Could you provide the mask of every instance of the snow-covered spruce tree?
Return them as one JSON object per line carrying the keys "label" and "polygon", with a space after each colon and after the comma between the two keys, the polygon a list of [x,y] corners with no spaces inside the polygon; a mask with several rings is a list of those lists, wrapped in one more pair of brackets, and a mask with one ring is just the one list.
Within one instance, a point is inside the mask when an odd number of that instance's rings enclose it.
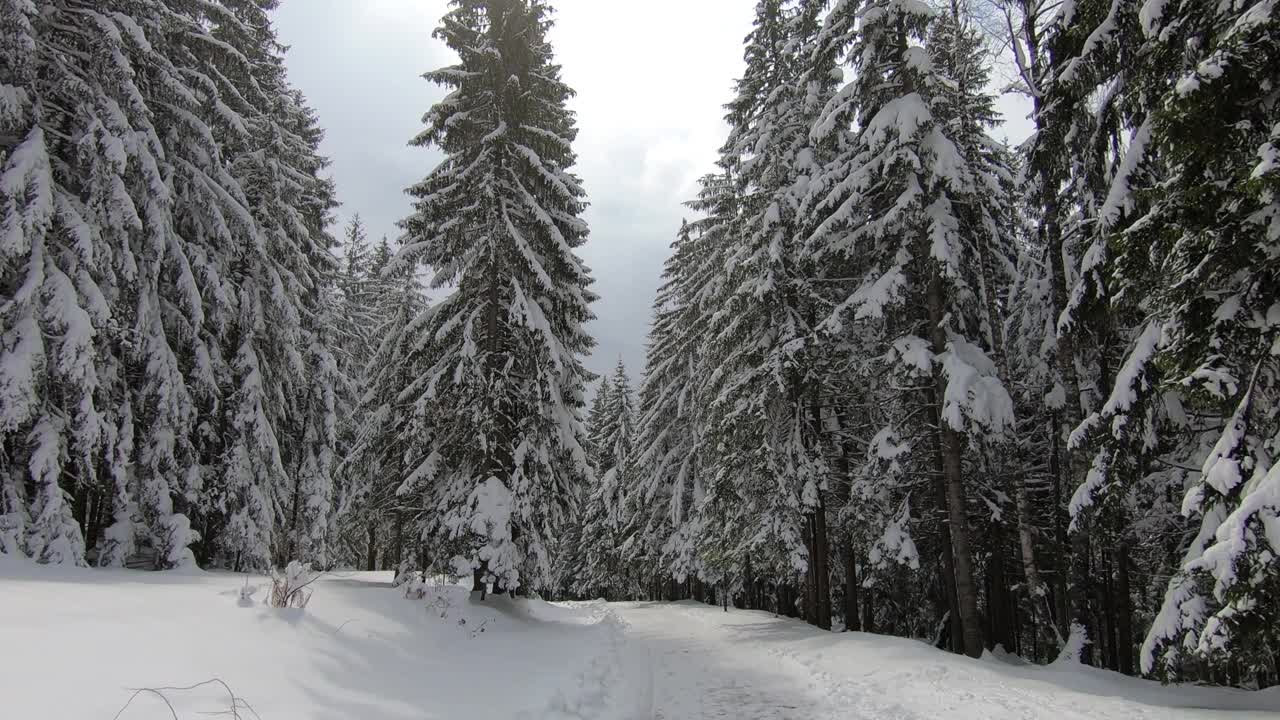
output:
{"label": "snow-covered spruce tree", "polygon": [[460,57],[458,63],[426,74],[426,78],[453,90],[424,117],[428,128],[413,142],[440,147],[446,159],[410,192],[416,197],[414,214],[404,221],[408,243],[399,256],[404,261],[421,261],[436,269],[432,285],[457,287],[415,321],[416,348],[422,371],[407,391],[416,398],[410,450],[413,466],[400,492],[423,494],[431,510],[429,531],[436,546],[455,549],[458,570],[474,570],[477,585],[491,579],[501,589],[535,586],[552,571],[547,547],[562,525],[576,485],[591,477],[580,416],[588,373],[580,357],[594,345],[583,324],[591,318],[591,275],[574,252],[586,239],[581,186],[572,174],[574,118],[564,105],[573,92],[561,81],[547,39],[551,10],[540,0],[456,0],[435,33]]}
{"label": "snow-covered spruce tree", "polygon": [[[1055,10],[1042,3],[1023,0],[1020,36],[1022,79],[1032,99],[1036,131],[1027,144],[1027,177],[1037,223],[1037,243],[1043,248],[1043,277],[1048,281],[1047,314],[1053,319],[1045,350],[1053,370],[1052,384],[1044,400],[1055,428],[1049,461],[1058,492],[1053,500],[1055,517],[1065,514],[1070,494],[1087,479],[1089,457],[1070,442],[1070,435],[1098,401],[1093,393],[1106,371],[1108,341],[1099,334],[1099,315],[1105,323],[1105,283],[1096,272],[1105,255],[1105,244],[1089,241],[1098,238],[1099,187],[1105,184],[1119,139],[1117,88],[1127,86],[1115,71],[1132,61],[1118,31],[1129,19],[1132,0],[1086,0]],[[1094,624],[1091,525],[1055,519],[1056,561],[1066,572],[1058,572],[1055,593],[1059,630],[1091,637],[1098,634]],[[1094,647],[1076,642],[1072,647],[1083,648],[1082,660],[1090,662]]]}
{"label": "snow-covered spruce tree", "polygon": [[[76,188],[66,186],[75,177],[56,177],[57,138],[46,135],[40,76],[65,77],[70,68],[54,65],[38,52],[37,8],[7,2],[0,6],[3,93],[0,97],[0,244],[0,275],[4,294],[0,298],[0,321],[4,332],[0,350],[0,433],[4,443],[0,473],[0,551],[30,555],[43,562],[83,563],[84,538],[71,513],[70,495],[63,487],[63,467],[70,464],[69,448],[79,460],[96,451],[97,422],[92,385],[97,376],[93,321],[72,278],[84,277],[95,296],[99,292],[84,260],[93,258],[93,239],[77,209]],[[84,99],[89,105],[97,88],[88,88]],[[92,435],[76,433],[73,421],[80,414],[79,429]],[[81,231],[79,254],[74,243],[75,231]]]}
{"label": "snow-covered spruce tree", "polygon": [[327,162],[316,152],[321,135],[313,114],[285,78],[281,46],[276,41],[266,13],[273,4],[225,0],[218,6],[193,7],[184,21],[206,28],[213,41],[184,47],[183,64],[191,74],[209,79],[201,88],[220,104],[211,133],[228,161],[226,172],[243,207],[233,237],[239,242],[221,251],[230,257],[228,275],[233,286],[231,320],[221,328],[220,339],[231,369],[223,381],[227,417],[218,480],[206,486],[209,507],[226,509],[226,524],[217,523],[213,545],[240,567],[286,562],[290,554],[309,552],[311,525],[328,526],[335,419],[332,393],[335,365],[321,327],[326,286],[333,283],[334,264],[327,227],[334,202],[331,182],[318,177]]}
{"label": "snow-covered spruce tree", "polygon": [[688,311],[682,296],[686,291],[683,282],[694,264],[693,237],[688,222],[684,221],[665,263],[660,287],[653,305],[653,316],[647,338],[645,372],[639,387],[632,481],[626,496],[626,535],[632,540],[624,560],[657,587],[665,582],[671,573],[661,562],[661,549],[674,532],[673,497],[694,457],[687,449],[673,453],[671,448],[690,443],[691,390],[693,357],[688,352],[688,338],[681,326],[682,315]]}
{"label": "snow-covered spruce tree", "polygon": [[287,534],[276,553],[275,564],[280,567],[296,559],[322,568],[332,565],[331,537],[337,498],[336,460],[339,447],[339,415],[350,377],[334,353],[347,339],[338,333],[345,303],[339,296],[337,268],[331,253],[334,242],[327,229],[330,223],[329,211],[335,206],[332,183],[318,175],[328,163],[317,153],[321,134],[301,95],[291,91],[277,111],[284,113],[281,176],[291,178],[293,187],[286,189],[285,202],[297,208],[290,241],[278,254],[294,268],[281,273],[294,275],[298,282],[297,304],[301,329],[298,349],[303,361],[303,375],[294,388],[297,421],[289,429],[287,442],[292,486],[286,495]]}
{"label": "snow-covered spruce tree", "polygon": [[608,431],[607,427],[609,420],[608,408],[612,400],[613,389],[611,376],[603,376],[597,387],[586,422],[589,458],[593,467],[597,469],[597,474],[602,463],[606,462],[608,457],[607,446],[604,438]]}
{"label": "snow-covered spruce tree", "polygon": [[[573,506],[567,518],[565,527],[557,539],[553,571],[552,586],[559,592],[570,596],[581,597],[595,593],[595,597],[604,596],[601,586],[587,587],[582,582],[594,560],[588,558],[588,553],[599,553],[607,550],[593,547],[583,542],[584,530],[592,511],[587,505],[598,485],[583,485],[575,489]],[[598,483],[603,472],[602,467],[609,463],[611,457],[605,439],[611,419],[609,409],[613,399],[613,376],[605,375],[600,378],[585,424],[587,456]]]}
{"label": "snow-covered spruce tree", "polygon": [[1150,304],[1148,331],[1135,343],[1116,381],[1112,397],[1133,398],[1145,395],[1154,380],[1181,390],[1190,415],[1215,414],[1226,420],[1182,502],[1182,512],[1197,525],[1142,648],[1142,669],[1170,677],[1193,658],[1230,663],[1246,673],[1266,668],[1280,646],[1280,464],[1275,462],[1280,446],[1280,276],[1275,259],[1280,256],[1280,127],[1276,91],[1261,81],[1280,60],[1280,12],[1273,3],[1147,2],[1139,9],[1149,69],[1141,96],[1150,112],[1149,137],[1134,141],[1126,167],[1136,167],[1144,151],[1167,168],[1167,176],[1152,186],[1135,190],[1152,198],[1149,211],[1129,227],[1121,244],[1130,279],[1139,268],[1152,276]]}
{"label": "snow-covered spruce tree", "polygon": [[[192,542],[206,561],[211,558],[225,516],[238,508],[226,490],[227,428],[235,342],[247,276],[273,264],[289,266],[271,290],[274,303],[316,304],[289,282],[325,264],[317,254],[295,263],[253,214],[262,195],[237,163],[272,140],[278,128],[304,139],[302,157],[288,164],[295,180],[315,171],[314,124],[284,80],[263,6],[228,2],[187,5],[123,1],[5,4],[3,143],[6,245],[5,258],[6,285],[16,290],[3,304],[5,336],[5,450],[3,532],[7,552],[20,535],[26,551],[44,560],[83,561],[86,550],[69,529],[75,526],[100,564],[116,565],[145,550],[160,568],[189,562]],[[324,224],[329,194],[321,189],[284,198],[275,213],[285,224],[301,217],[311,233]],[[297,357],[325,345],[288,332],[289,322],[275,326]],[[276,424],[284,422],[283,395],[272,390],[269,400]],[[275,63],[274,86],[257,65]],[[39,474],[22,487],[14,470]],[[25,334],[35,326],[44,338],[35,343]],[[283,377],[310,377],[296,368]]]}
{"label": "snow-covered spruce tree", "polygon": [[367,362],[377,345],[375,332],[378,327],[377,307],[382,294],[394,291],[370,270],[375,252],[382,248],[381,256],[384,262],[390,257],[390,247],[370,248],[362,220],[357,212],[344,228],[340,244],[341,256],[331,282],[325,285],[322,296],[323,307],[330,318],[322,327],[329,335],[328,345],[338,371],[334,397],[336,419],[334,449],[332,504],[329,533],[335,562],[355,565],[360,554],[342,538],[348,526],[338,516],[351,505],[348,501],[354,486],[365,483],[365,479],[355,476],[356,467],[343,461],[350,458],[365,419],[358,411],[366,382],[365,371]]}
{"label": "snow-covered spruce tree", "polygon": [[845,99],[855,107],[859,127],[856,140],[838,153],[815,188],[814,213],[823,218],[813,239],[823,246],[819,256],[856,259],[862,270],[857,285],[831,316],[829,323],[885,322],[889,341],[884,356],[889,370],[917,380],[928,408],[925,434],[945,496],[951,557],[963,652],[976,657],[983,649],[967,503],[970,492],[963,468],[968,439],[1003,430],[1011,419],[1011,402],[997,376],[996,367],[981,348],[980,264],[973,248],[974,237],[988,229],[973,226],[960,210],[982,191],[974,168],[961,152],[945,115],[946,83],[923,46],[932,13],[918,2],[879,0],[862,5],[850,53],[858,76],[829,107],[842,113]]}
{"label": "snow-covered spruce tree", "polygon": [[[174,333],[202,322],[205,311],[193,268],[203,260],[176,231],[177,209],[186,201],[218,210],[225,196],[205,165],[183,164],[183,151],[211,160],[197,100],[166,54],[165,35],[179,24],[165,6],[146,2],[122,6],[82,3],[5,6],[5,51],[22,53],[5,59],[4,157],[5,271],[24,274],[5,281],[16,293],[4,301],[5,394],[7,485],[18,467],[36,472],[27,552],[44,561],[83,562],[82,536],[100,547],[99,562],[119,565],[141,539],[157,551],[157,562],[167,566],[184,561],[191,538],[186,515],[175,511],[174,501],[188,499],[197,470],[191,441],[194,413],[180,355],[188,359],[193,376],[210,367],[200,332]],[[179,194],[179,178],[199,174],[201,187],[190,197]],[[66,501],[75,493],[78,512],[73,522]],[[173,114],[185,115],[180,128],[166,123]],[[30,336],[37,328],[47,339]]]}
{"label": "snow-covered spruce tree", "polygon": [[627,562],[647,568],[655,584],[670,580],[673,588],[698,572],[697,542],[700,535],[703,490],[699,448],[703,422],[697,395],[704,331],[713,311],[712,303],[721,281],[719,254],[735,213],[737,196],[725,172],[702,177],[699,196],[686,205],[704,217],[683,224],[664,267],[663,281],[654,303],[654,319],[649,332],[645,375],[641,384],[636,426],[634,477],[628,485],[627,537],[631,538]]}
{"label": "snow-covered spruce tree", "polygon": [[[373,313],[377,323],[372,333],[376,345],[361,372],[361,394],[355,415],[361,419],[351,452],[343,461],[344,488],[340,508],[344,552],[348,560],[370,570],[400,562],[401,549],[394,544],[397,536],[403,537],[404,528],[397,525],[408,521],[411,529],[421,532],[427,507],[415,497],[402,497],[396,492],[410,469],[404,457],[411,441],[410,426],[413,414],[413,398],[404,396],[417,374],[412,347],[414,321],[425,308],[425,295],[412,266],[391,270],[392,253],[385,237],[372,253],[368,272],[380,288]],[[384,563],[377,563],[380,549]]]}
{"label": "snow-covered spruce tree", "polygon": [[[993,96],[988,93],[991,76],[991,55],[967,7],[958,1],[937,15],[929,30],[928,49],[937,84],[930,111],[946,131],[965,167],[960,185],[952,188],[961,201],[953,206],[965,271],[978,305],[976,332],[971,334],[995,364],[995,377],[1006,393],[1013,384],[1004,332],[1005,314],[1015,271],[1019,225],[1011,152],[989,133],[1000,123]],[[1035,559],[1031,504],[1023,469],[1009,452],[1019,446],[1015,414],[1011,411],[1000,432],[976,432],[968,445],[968,461],[979,469],[968,477],[972,493],[990,512],[975,514],[981,571],[987,578],[986,604],[991,645],[1015,646],[1013,598],[1008,595],[1006,554],[1015,533],[1022,567],[1027,574],[1031,617],[1049,622],[1047,595]]]}
{"label": "snow-covered spruce tree", "polygon": [[601,445],[607,456],[597,468],[600,473],[622,468],[631,454],[633,440],[635,407],[631,381],[621,356],[615,366],[610,385],[611,389],[605,411],[608,421],[604,426],[605,430],[601,438]]}
{"label": "snow-covered spruce tree", "polygon": [[598,463],[595,468],[595,483],[587,489],[586,500],[581,510],[581,565],[575,579],[578,594],[616,599],[635,596],[637,575],[621,561],[627,550],[623,532],[626,525],[626,500],[634,472],[631,459],[634,429],[634,404],[630,381],[624,364],[620,358],[608,384],[609,391],[601,411],[601,429],[599,436]]}
{"label": "snow-covered spruce tree", "polygon": [[1127,164],[1127,149],[1145,144],[1140,96],[1137,3],[1130,0],[1082,0],[1054,29],[1050,45],[1053,74],[1043,83],[1048,106],[1040,116],[1054,145],[1037,142],[1036,163],[1063,163],[1066,180],[1057,192],[1063,238],[1062,252],[1045,260],[1050,267],[1061,256],[1063,277],[1051,275],[1057,336],[1067,339],[1077,352],[1072,368],[1086,394],[1061,410],[1070,416],[1080,410],[1083,424],[1075,427],[1061,448],[1061,469],[1066,475],[1064,500],[1069,517],[1071,575],[1068,590],[1071,623],[1087,628],[1089,642],[1080,659],[1133,673],[1134,662],[1130,549],[1138,538],[1130,527],[1130,516],[1147,502],[1133,494],[1145,485],[1141,480],[1160,440],[1140,427],[1148,421],[1165,424],[1157,415],[1110,426],[1111,432],[1096,432],[1099,409],[1108,414],[1118,407],[1105,390],[1089,391],[1112,382],[1123,347],[1143,333],[1139,295],[1113,296],[1116,274],[1111,258],[1115,236],[1142,214],[1143,203],[1123,189],[1150,173],[1154,167]]}
{"label": "snow-covered spruce tree", "polygon": [[[341,257],[332,290],[336,310],[334,352],[340,367],[350,383],[342,389],[344,404],[356,405],[361,397],[366,365],[377,344],[375,333],[380,323],[378,311],[383,294],[396,291],[396,281],[383,279],[374,268],[375,261],[383,268],[391,255],[385,237],[379,245],[370,248],[361,217],[357,213],[344,228],[341,241]],[[339,422],[339,443],[342,448],[350,449],[360,421],[353,412]]]}
{"label": "snow-covered spruce tree", "polygon": [[809,619],[824,628],[830,624],[824,496],[826,467],[820,446],[817,405],[823,391],[812,325],[826,311],[809,281],[813,274],[797,215],[799,181],[815,162],[808,135],[813,116],[823,101],[806,103],[808,93],[834,90],[827,67],[825,88],[802,82],[818,27],[819,4],[764,0],[757,5],[755,25],[747,39],[744,74],[737,83],[735,99],[727,106],[731,132],[722,152],[730,159],[739,206],[723,250],[725,275],[708,328],[704,359],[706,371],[699,394],[707,409],[707,509],[711,518],[701,545],[705,562],[722,574],[741,579],[748,556],[760,574],[781,579],[811,574],[810,592],[816,611]]}
{"label": "snow-covered spruce tree", "polygon": [[[595,489],[595,485],[584,484],[574,488],[574,500],[566,518],[565,525],[554,544],[552,577],[549,581],[549,587],[559,595],[581,597],[594,591],[590,588],[585,588],[580,581],[585,575],[590,562],[587,557],[588,552],[599,552],[597,548],[589,547],[583,540],[584,527],[589,517],[588,501]],[[585,424],[587,457],[598,481],[601,474],[601,467],[608,457],[603,437],[609,420],[607,411],[613,393],[612,376],[606,375],[601,377],[596,389]]]}

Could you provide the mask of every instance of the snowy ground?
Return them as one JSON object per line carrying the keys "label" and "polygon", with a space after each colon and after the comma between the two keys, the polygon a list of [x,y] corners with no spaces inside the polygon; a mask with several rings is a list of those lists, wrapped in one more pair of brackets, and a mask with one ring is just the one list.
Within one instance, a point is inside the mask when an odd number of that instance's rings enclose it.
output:
{"label": "snowy ground", "polygon": [[[244,577],[219,573],[157,573],[43,568],[0,558],[0,716],[6,720],[112,718],[138,687],[177,687],[219,677],[264,720],[445,718],[645,720],[711,718],[907,720],[942,717],[959,719],[1074,718],[1280,718],[1280,693],[1165,687],[1090,669],[1029,667],[991,658],[976,661],[948,655],[911,641],[861,634],[829,634],[766,613],[731,611],[689,603],[551,604],[500,599],[472,605],[462,587],[432,587],[426,599],[406,599],[384,573],[335,574],[321,579],[306,611],[279,611],[238,600]],[[155,694],[138,695],[120,719],[200,718],[229,709],[226,689],[212,685],[190,690],[164,690],[173,712]]]}

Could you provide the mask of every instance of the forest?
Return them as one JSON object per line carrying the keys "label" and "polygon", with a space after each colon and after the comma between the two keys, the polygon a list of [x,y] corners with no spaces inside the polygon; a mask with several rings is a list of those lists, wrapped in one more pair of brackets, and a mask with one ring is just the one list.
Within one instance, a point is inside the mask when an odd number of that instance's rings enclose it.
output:
{"label": "forest", "polygon": [[[1039,664],[1065,659],[1159,680],[1259,688],[1280,684],[1280,2],[1254,0],[759,0],[724,114],[727,134],[673,236],[649,326],[645,368],[589,371],[597,283],[583,258],[589,190],[575,173],[578,122],[549,37],[556,16],[549,0],[453,0],[433,35],[455,59],[423,77],[444,91],[409,142],[443,158],[407,191],[413,206],[394,236],[372,240],[359,216],[340,227],[321,119],[289,79],[269,0],[0,0],[0,554],[48,565],[269,572],[297,561],[318,569],[394,569],[399,583],[444,575],[469,581],[477,595],[696,601],[799,618],[820,629],[897,635],[975,658],[997,648]],[[1034,132],[1021,144],[1001,140],[998,95],[1027,97]]]}

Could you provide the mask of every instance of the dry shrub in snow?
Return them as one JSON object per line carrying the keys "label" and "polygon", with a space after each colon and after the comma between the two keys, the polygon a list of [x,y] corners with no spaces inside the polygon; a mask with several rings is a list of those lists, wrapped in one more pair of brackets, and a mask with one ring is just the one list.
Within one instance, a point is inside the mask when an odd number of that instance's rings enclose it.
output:
{"label": "dry shrub in snow", "polygon": [[320,573],[313,573],[309,563],[304,564],[295,560],[290,562],[283,572],[273,571],[271,591],[268,600],[270,606],[276,608],[305,608],[313,592],[307,587],[320,577]]}

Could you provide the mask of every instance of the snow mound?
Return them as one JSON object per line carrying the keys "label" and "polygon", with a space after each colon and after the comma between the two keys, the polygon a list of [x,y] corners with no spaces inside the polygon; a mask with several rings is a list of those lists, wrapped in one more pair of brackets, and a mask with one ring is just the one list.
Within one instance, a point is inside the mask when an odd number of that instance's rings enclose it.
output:
{"label": "snow mound", "polygon": [[[6,559],[0,566],[0,686],[5,718],[111,718],[129,701],[136,688],[184,688],[216,678],[224,683],[163,692],[182,720],[229,711],[229,690],[264,720],[379,720],[451,718],[552,718],[605,701],[587,691],[615,683],[620,626],[603,605],[560,607],[540,601],[491,596],[476,602],[464,586],[428,581],[421,596],[391,584],[392,573],[329,573],[318,580],[306,609],[274,610],[261,603],[269,588],[269,578],[218,572],[157,573],[40,566]],[[120,720],[173,719],[159,696],[146,693],[134,698]]]}

